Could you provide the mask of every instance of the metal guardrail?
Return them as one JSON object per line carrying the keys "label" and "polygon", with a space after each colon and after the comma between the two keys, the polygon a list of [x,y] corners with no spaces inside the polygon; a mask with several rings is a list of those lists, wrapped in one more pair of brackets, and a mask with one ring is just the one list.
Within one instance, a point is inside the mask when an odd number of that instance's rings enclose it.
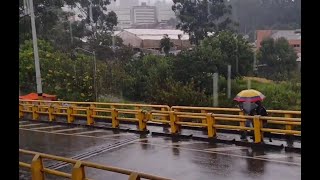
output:
{"label": "metal guardrail", "polygon": [[[268,124],[280,124],[285,125],[285,130],[292,130],[294,126],[301,126],[301,111],[297,111],[279,110],[267,110],[267,111],[269,115],[268,117],[275,117],[267,121]],[[244,115],[244,113],[238,108],[225,108],[205,107],[199,107],[179,106],[173,106],[172,105],[171,110],[178,112],[196,112],[207,113],[228,114],[233,114]],[[281,118],[279,117],[292,118],[299,118],[300,124],[298,123],[294,123],[284,122],[280,120]],[[241,127],[245,127],[245,120],[240,120],[239,123]],[[228,120],[232,121],[232,118]],[[218,119],[222,120],[219,118],[218,118]]]}
{"label": "metal guardrail", "polygon": [[[235,130],[242,131],[253,131],[256,143],[262,142],[264,132],[278,134],[293,135],[297,136],[301,135],[301,131],[293,130],[293,127],[301,126],[301,111],[291,111],[269,110],[270,116],[244,116],[242,112],[238,109],[232,108],[191,107],[183,106],[175,106],[171,107],[164,105],[123,104],[119,103],[95,103],[83,102],[37,101],[39,100],[32,101],[20,100],[19,107],[19,118],[23,118],[26,113],[32,113],[32,120],[38,120],[41,115],[47,115],[50,121],[54,121],[57,116],[65,116],[68,123],[73,123],[78,117],[87,118],[87,125],[93,125],[96,119],[100,119],[111,120],[112,128],[119,128],[120,121],[127,121],[137,123],[139,131],[147,131],[147,124],[158,123],[170,125],[171,134],[179,134],[182,127],[188,126],[193,127],[206,128],[208,133],[208,138],[215,138],[217,129]],[[253,127],[245,127],[245,122],[250,119],[253,123]],[[272,128],[268,126],[271,124],[284,125],[284,128]],[[70,104],[68,106],[62,105],[64,103]]]}
{"label": "metal guardrail", "polygon": [[[27,150],[19,149],[19,153],[27,155],[32,155],[34,156],[30,164],[23,162],[19,162],[19,166],[30,169],[31,171],[32,180],[45,180],[45,173],[55,175],[61,177],[68,178],[74,180],[90,180],[86,176],[85,172],[85,168],[91,168],[114,172],[120,174],[129,175],[128,180],[140,180],[140,178],[150,179],[155,180],[170,180],[167,178],[161,177],[144,173],[134,171],[110,166],[106,166],[99,164],[85,161],[81,161],[63,157],[52,155],[31,151]],[[43,160],[46,159],[65,162],[66,163],[73,164],[72,173],[67,173],[60,171],[44,167]]]}

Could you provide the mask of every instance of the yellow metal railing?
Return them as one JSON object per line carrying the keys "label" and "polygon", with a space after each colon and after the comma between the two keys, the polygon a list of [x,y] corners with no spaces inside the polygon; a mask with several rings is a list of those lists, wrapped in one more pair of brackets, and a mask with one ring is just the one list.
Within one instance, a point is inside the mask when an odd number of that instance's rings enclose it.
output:
{"label": "yellow metal railing", "polygon": [[[140,178],[150,179],[155,180],[170,180],[167,178],[161,177],[144,173],[138,172],[133,171],[125,169],[109,166],[105,166],[100,164],[84,161],[75,160],[70,158],[66,158],[58,156],[41,153],[27,150],[19,149],[19,153],[27,155],[33,155],[32,161],[30,164],[23,162],[19,162],[19,166],[21,167],[30,169],[31,171],[32,180],[45,180],[45,173],[50,174],[74,180],[85,180],[83,179],[90,180],[86,176],[85,172],[85,168],[91,168],[114,172],[117,173],[127,175],[129,176],[128,180],[140,180]],[[44,167],[43,160],[50,160],[61,161],[67,163],[73,164],[72,172],[68,173],[55,170]]]}
{"label": "yellow metal railing", "polygon": [[[198,107],[180,106],[173,106],[172,105],[171,110],[179,112],[194,112],[209,113],[228,114],[233,114],[244,115],[242,111],[241,112],[239,108],[226,108],[206,107]],[[279,110],[267,110],[267,111],[269,114],[269,116],[281,117],[292,118],[301,118],[301,111],[297,111]],[[285,129],[288,130],[292,130],[294,124],[292,124],[288,123],[290,124],[285,124]],[[245,121],[240,121],[240,126],[245,127]],[[278,123],[275,121],[271,121],[267,123],[278,124],[283,124],[282,122]]]}
{"label": "yellow metal railing", "polygon": [[[123,104],[119,103],[94,103],[84,102],[36,101],[26,101],[24,100],[19,102],[19,117],[23,118],[26,113],[32,113],[32,120],[38,120],[41,115],[47,115],[50,122],[54,121],[57,115],[66,117],[68,123],[73,123],[78,117],[86,118],[88,125],[93,125],[96,119],[103,119],[111,122],[113,128],[119,128],[120,121],[127,121],[137,123],[139,132],[147,130],[147,124],[158,123],[169,125],[172,134],[180,133],[182,127],[186,126],[193,127],[206,128],[208,133],[208,137],[212,138],[216,136],[216,130],[219,129],[245,131],[252,131],[255,135],[255,142],[260,143],[264,132],[291,135],[301,135],[301,131],[293,130],[293,127],[301,127],[301,111],[292,111],[270,110],[268,111],[270,115],[262,117],[258,116],[244,116],[242,112],[238,109],[232,108],[191,107],[181,106],[175,106],[171,107],[164,105]],[[246,120],[251,120],[255,127],[245,127]],[[269,124],[277,124],[278,128],[270,128]]]}

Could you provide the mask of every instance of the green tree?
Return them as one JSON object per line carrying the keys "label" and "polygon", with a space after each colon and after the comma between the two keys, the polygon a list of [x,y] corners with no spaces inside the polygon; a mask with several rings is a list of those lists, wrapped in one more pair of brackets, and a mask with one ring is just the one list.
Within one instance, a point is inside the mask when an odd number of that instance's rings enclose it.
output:
{"label": "green tree", "polygon": [[126,72],[131,76],[126,81],[124,89],[124,94],[131,99],[138,100],[143,100],[151,102],[154,102],[156,97],[159,90],[166,88],[166,79],[171,77],[171,64],[172,60],[171,57],[165,57],[150,55],[146,55],[146,56],[133,60],[129,63],[128,63],[126,67]]}
{"label": "green tree", "polygon": [[160,44],[160,48],[163,49],[164,53],[167,55],[168,55],[171,48],[174,45],[172,41],[171,43],[169,36],[167,34],[161,39]]}
{"label": "green tree", "polygon": [[231,6],[227,6],[223,0],[173,0],[174,4],[171,9],[176,13],[177,18],[179,19],[179,23],[177,26],[178,29],[180,29],[189,34],[191,43],[199,44],[201,40],[208,36],[208,33],[212,33],[212,32],[216,33],[220,31],[233,28],[233,24],[229,16],[231,13]]}
{"label": "green tree", "polygon": [[[78,54],[75,60],[71,60],[68,54],[56,51],[50,43],[42,40],[38,40],[40,65],[42,78],[43,92],[48,93],[56,94],[59,98],[67,100],[87,101],[91,101],[94,99],[93,94],[93,83],[94,65],[91,56],[87,56]],[[19,87],[24,92],[35,92],[36,88],[36,83],[34,64],[33,50],[32,41],[26,41],[20,46],[19,53]],[[97,81],[100,82],[106,68],[104,64],[98,63],[97,70]]]}
{"label": "green tree", "polygon": [[[117,15],[113,12],[105,13],[107,5],[110,4],[110,0],[92,0],[92,12],[93,18],[92,29],[86,27],[90,24],[89,16],[90,4],[88,0],[68,0],[56,1],[34,0],[34,8],[36,19],[37,34],[39,39],[43,39],[47,41],[56,42],[54,45],[61,50],[68,50],[76,46],[81,46],[81,42],[80,39],[84,37],[95,38],[97,34],[102,34],[113,31],[113,27],[117,24]],[[23,0],[19,0],[19,11],[20,15],[19,24],[19,40],[20,44],[27,40],[31,39],[31,31],[30,16],[26,15]],[[72,29],[74,45],[71,45],[69,24],[68,17],[69,17],[75,14],[63,11],[62,7],[66,5],[72,8],[78,7],[87,16],[81,21],[72,23]]]}
{"label": "green tree", "polygon": [[157,92],[154,97],[154,102],[164,104],[166,104],[170,106],[178,105],[191,106],[210,106],[211,104],[211,99],[206,95],[204,91],[197,90],[193,81],[189,82],[186,84],[176,81],[171,78],[167,78],[166,80],[165,78],[165,88],[158,89]]}
{"label": "green tree", "polygon": [[[247,75],[252,69],[253,55],[250,44],[244,39],[240,36],[234,36],[233,32],[226,31],[222,31],[215,36],[209,37],[203,40],[203,43],[192,51],[184,51],[177,56],[173,61],[173,76],[175,80],[180,82],[187,83],[194,79],[195,86],[201,90],[206,89],[208,93],[212,93],[212,73],[218,72],[221,76],[227,77],[227,66],[232,64],[232,77],[241,76]],[[238,56],[239,71],[236,74],[236,56]]]}
{"label": "green tree", "polygon": [[291,77],[291,73],[296,72],[297,68],[296,58],[297,59],[298,58],[296,53],[292,46],[291,46],[285,38],[280,38],[276,40],[270,38],[263,41],[262,40],[261,47],[258,53],[258,60],[260,64],[265,64],[266,66],[267,67],[260,68],[258,72],[260,76],[275,80],[285,80]]}

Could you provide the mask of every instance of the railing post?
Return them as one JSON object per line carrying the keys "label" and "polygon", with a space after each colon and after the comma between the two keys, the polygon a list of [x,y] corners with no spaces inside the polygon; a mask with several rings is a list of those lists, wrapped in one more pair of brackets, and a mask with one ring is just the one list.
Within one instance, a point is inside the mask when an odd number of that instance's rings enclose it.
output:
{"label": "railing post", "polygon": [[255,143],[260,143],[262,141],[261,128],[261,124],[260,117],[259,115],[255,115],[253,120],[254,126],[254,136],[255,140],[254,138]]}
{"label": "railing post", "polygon": [[[240,127],[245,127],[245,121],[240,121]],[[239,114],[240,116],[244,116],[244,112],[240,111]]]}
{"label": "railing post", "polygon": [[[239,123],[240,127],[245,127],[245,121],[240,121],[240,123],[239,121],[240,125]],[[239,114],[239,116],[244,116],[244,112],[242,111],[240,111]],[[243,132],[247,130],[240,130],[240,133],[245,133]]]}
{"label": "railing post", "polygon": [[178,119],[174,111],[170,111],[170,119],[171,133],[174,134],[179,133],[180,131],[180,126],[177,124],[175,123],[178,122]]}
{"label": "railing post", "polygon": [[146,122],[144,121],[145,119],[145,114],[143,110],[139,110],[137,114],[138,119],[139,123],[139,131],[145,131],[146,129]]}
{"label": "railing post", "polygon": [[73,123],[74,121],[74,116],[71,114],[75,113],[73,112],[73,108],[74,107],[71,106],[67,107],[67,122],[69,123]]}
{"label": "railing post", "polygon": [[[285,127],[286,130],[292,130],[292,125],[290,125],[286,124]],[[285,114],[285,118],[292,118],[292,114]]]}
{"label": "railing post", "polygon": [[211,138],[216,137],[216,130],[214,126],[215,122],[215,119],[213,113],[207,113],[206,115],[206,119],[208,131],[208,137]]}
{"label": "railing post", "polygon": [[140,180],[140,178],[139,174],[132,172],[134,173],[131,173],[128,180]]}
{"label": "railing post", "polygon": [[55,115],[53,114],[54,112],[54,108],[52,104],[51,104],[48,109],[49,121],[51,122],[55,119]]}
{"label": "railing post", "polygon": [[41,156],[38,154],[36,154],[32,160],[31,167],[31,172],[32,180],[42,180],[46,179],[44,177],[43,168],[43,164]]}
{"label": "railing post", "polygon": [[[203,124],[207,124],[207,120],[206,119],[202,119],[202,122]],[[201,113],[207,113],[207,111],[205,110],[201,110]]]}
{"label": "railing post", "polygon": [[88,107],[87,110],[87,125],[93,125],[94,124],[94,120],[92,116],[93,112],[93,111],[92,107]]}
{"label": "railing post", "polygon": [[24,115],[23,111],[24,107],[23,105],[19,103],[19,119],[21,119]]}
{"label": "railing post", "polygon": [[39,118],[39,113],[37,112],[38,110],[38,106],[37,105],[33,105],[32,108],[32,119],[34,120],[38,120]]}
{"label": "railing post", "polygon": [[151,112],[147,111],[146,113],[145,111],[145,117],[146,121],[148,121],[152,120],[153,116]]}
{"label": "railing post", "polygon": [[94,111],[96,107],[96,105],[95,104],[91,104],[90,107],[92,110],[92,115],[97,115],[97,113],[98,112]]}
{"label": "railing post", "polygon": [[75,180],[83,180],[87,177],[85,177],[85,172],[84,167],[80,161],[77,161],[72,170],[72,178],[70,179]]}
{"label": "railing post", "polygon": [[[141,108],[139,107],[135,107],[133,108],[139,112],[140,109],[141,111]],[[137,114],[139,113],[135,114],[135,118],[138,119],[139,119],[139,114]]]}
{"label": "railing post", "polygon": [[39,105],[38,110],[41,112],[45,111],[43,110],[45,109],[41,106],[45,104],[41,102],[40,103],[39,101],[38,107]]}
{"label": "railing post", "polygon": [[[162,115],[161,120],[167,120],[167,117],[163,116]],[[166,108],[162,107],[161,110],[162,111],[166,112]]]}
{"label": "railing post", "polygon": [[77,104],[73,104],[71,105],[73,108],[73,113],[76,114],[79,112],[76,110],[77,106]]}
{"label": "railing post", "polygon": [[111,112],[112,120],[112,128],[119,128],[119,120],[117,119],[118,115],[118,111],[114,108],[113,107]]}

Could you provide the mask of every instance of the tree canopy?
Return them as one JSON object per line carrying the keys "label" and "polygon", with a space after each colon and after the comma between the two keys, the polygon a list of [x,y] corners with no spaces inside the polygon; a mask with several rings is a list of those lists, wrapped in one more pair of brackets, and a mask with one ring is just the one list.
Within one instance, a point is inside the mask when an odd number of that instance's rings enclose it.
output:
{"label": "tree canopy", "polygon": [[171,48],[174,45],[172,41],[171,43],[169,36],[167,34],[161,39],[160,44],[160,48],[163,49],[164,53],[167,55],[168,55]]}
{"label": "tree canopy", "polygon": [[[93,22],[91,23],[89,19],[90,9],[90,4],[88,0],[66,0],[56,1],[34,0],[34,9],[37,33],[37,38],[54,42],[53,45],[61,50],[68,51],[75,47],[83,45],[82,38],[86,37],[89,39],[97,39],[102,36],[110,36],[115,25],[117,25],[117,16],[113,11],[106,13],[106,8],[109,3],[110,5],[110,0],[92,0],[92,17]],[[20,15],[19,24],[19,40],[20,44],[27,40],[31,39],[31,29],[30,16],[25,12],[24,0],[19,0],[19,11]],[[72,11],[63,11],[62,7],[75,8],[79,9],[84,15],[83,19],[80,21],[71,22],[68,18],[75,15]]]}
{"label": "tree canopy", "polygon": [[297,74],[297,65],[296,61],[298,57],[294,49],[288,42],[285,38],[280,38],[276,40],[270,38],[261,42],[261,47],[258,54],[258,59],[260,64],[264,64],[267,66],[265,67],[260,68],[258,72],[260,76],[265,77],[267,77],[274,80],[284,80],[288,79],[291,75],[291,73],[296,72]]}
{"label": "tree canopy", "polygon": [[172,9],[175,13],[179,21],[177,28],[180,29],[189,34],[191,43],[198,44],[206,37],[208,37],[208,33],[216,33],[223,30],[232,29],[234,23],[232,22],[230,17],[231,13],[231,6],[226,4],[223,0],[173,0],[174,6],[173,4]]}

